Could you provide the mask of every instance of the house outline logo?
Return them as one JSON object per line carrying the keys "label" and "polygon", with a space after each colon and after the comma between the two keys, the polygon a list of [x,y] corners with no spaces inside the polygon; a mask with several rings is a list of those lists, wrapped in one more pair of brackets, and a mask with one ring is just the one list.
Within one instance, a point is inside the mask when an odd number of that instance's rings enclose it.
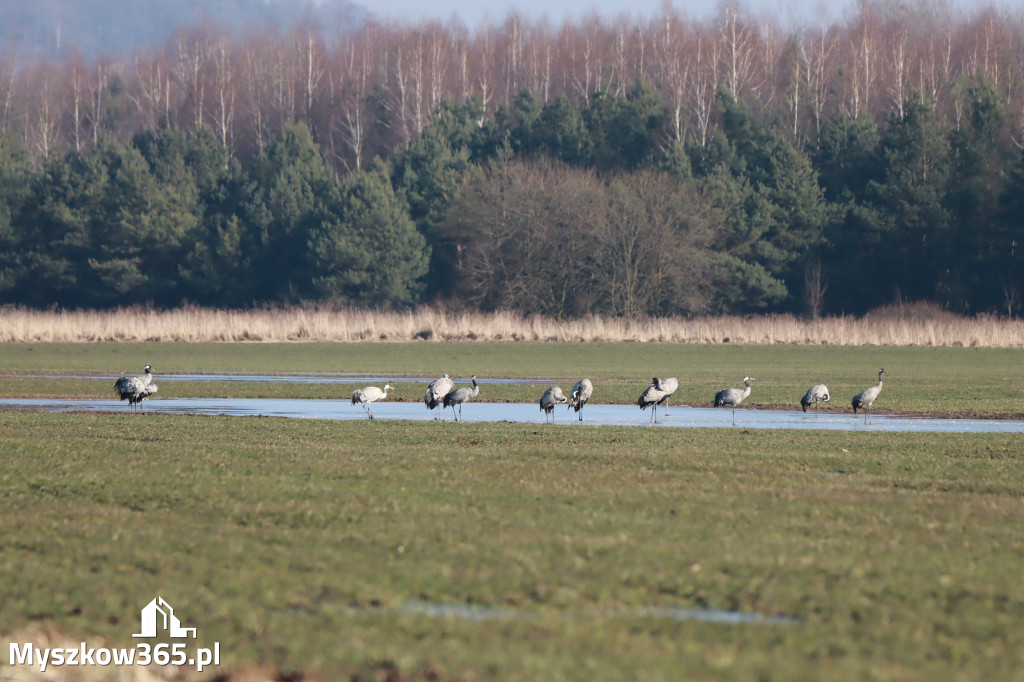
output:
{"label": "house outline logo", "polygon": [[173,609],[163,598],[158,596],[146,605],[141,612],[141,632],[132,636],[136,638],[143,638],[156,637],[158,628],[158,613],[162,616],[163,629],[167,631],[170,637],[188,637],[190,632],[193,639],[196,638],[196,628],[183,628],[179,620],[174,614]]}

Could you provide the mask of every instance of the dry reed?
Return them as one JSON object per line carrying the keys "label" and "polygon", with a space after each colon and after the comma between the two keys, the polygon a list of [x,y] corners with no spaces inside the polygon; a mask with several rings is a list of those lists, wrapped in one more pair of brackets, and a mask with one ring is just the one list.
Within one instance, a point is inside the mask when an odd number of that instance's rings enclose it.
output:
{"label": "dry reed", "polygon": [[766,344],[1005,347],[1024,347],[1024,320],[988,317],[964,318],[926,306],[890,307],[862,317],[844,316],[806,320],[790,315],[644,318],[634,319],[591,316],[575,320],[561,320],[535,315],[526,316],[512,312],[481,313],[442,310],[426,307],[404,313],[356,309],[285,308],[281,309],[230,310],[189,307],[167,310],[126,308],[104,311],[41,311],[9,306],[0,308],[0,342],[247,342],[329,341],[340,342],[387,341],[582,341]]}

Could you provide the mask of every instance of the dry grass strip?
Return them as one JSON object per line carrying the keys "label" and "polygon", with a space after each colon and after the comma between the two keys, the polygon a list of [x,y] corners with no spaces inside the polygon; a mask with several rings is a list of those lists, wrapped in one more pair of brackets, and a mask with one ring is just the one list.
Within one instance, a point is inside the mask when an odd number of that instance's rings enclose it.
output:
{"label": "dry grass strip", "polygon": [[154,342],[421,341],[436,342],[467,341],[582,341],[768,344],[1001,347],[1024,347],[1024,320],[957,316],[927,305],[889,306],[862,317],[844,316],[805,320],[792,315],[645,318],[635,319],[589,316],[572,321],[512,312],[478,313],[424,307],[408,312],[300,307],[238,310],[189,307],[167,310],[124,308],[102,311],[41,311],[11,306],[0,308],[0,342]]}

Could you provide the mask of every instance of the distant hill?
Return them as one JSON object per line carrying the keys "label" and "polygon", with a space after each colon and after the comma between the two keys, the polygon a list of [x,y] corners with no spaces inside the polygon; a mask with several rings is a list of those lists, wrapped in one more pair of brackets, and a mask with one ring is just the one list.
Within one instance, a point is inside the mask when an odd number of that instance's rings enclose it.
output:
{"label": "distant hill", "polygon": [[285,27],[312,18],[321,28],[328,39],[359,25],[367,14],[365,7],[345,0],[0,0],[0,52],[59,57],[75,50],[88,57],[105,53],[123,55],[138,49],[161,46],[180,26],[197,25],[205,20],[243,32],[269,26]]}

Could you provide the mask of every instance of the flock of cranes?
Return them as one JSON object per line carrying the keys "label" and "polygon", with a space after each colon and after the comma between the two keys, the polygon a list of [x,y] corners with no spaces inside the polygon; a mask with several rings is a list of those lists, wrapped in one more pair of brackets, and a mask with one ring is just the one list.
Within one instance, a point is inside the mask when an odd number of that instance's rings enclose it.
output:
{"label": "flock of cranes", "polygon": [[[453,380],[446,374],[428,384],[424,397],[424,404],[430,411],[436,411],[434,420],[442,420],[442,409],[451,407],[455,421],[461,421],[463,405],[480,394],[476,375],[471,376],[472,387],[455,387]],[[590,379],[584,378],[575,383],[568,399],[559,386],[552,386],[545,391],[539,402],[541,411],[545,413],[545,421],[554,422],[554,408],[560,404],[566,404],[577,412],[579,421],[583,421],[583,407],[592,398],[594,387]],[[150,365],[145,365],[142,376],[120,376],[115,383],[115,392],[121,400],[128,400],[132,410],[141,409],[142,400],[157,392],[157,385],[152,382],[152,370]],[[664,406],[664,415],[668,416],[668,401],[678,388],[678,380],[674,377],[662,379],[655,377],[636,402],[642,411],[651,406],[651,423],[657,423],[657,406]],[[750,394],[753,377],[745,376],[743,380],[745,389],[729,388],[717,391],[714,400],[714,407],[731,406],[734,426],[736,409]],[[370,419],[374,419],[371,404],[386,399],[391,386],[386,383],[383,388],[370,386],[354,391],[351,400],[352,405],[361,405]],[[870,423],[871,407],[883,388],[882,375],[887,372],[884,368],[878,370],[878,383],[855,395],[851,402],[855,415],[859,409],[865,411],[865,423]],[[816,384],[809,389],[800,402],[804,413],[811,404],[817,412],[818,404],[830,400],[828,388],[823,384]]]}

